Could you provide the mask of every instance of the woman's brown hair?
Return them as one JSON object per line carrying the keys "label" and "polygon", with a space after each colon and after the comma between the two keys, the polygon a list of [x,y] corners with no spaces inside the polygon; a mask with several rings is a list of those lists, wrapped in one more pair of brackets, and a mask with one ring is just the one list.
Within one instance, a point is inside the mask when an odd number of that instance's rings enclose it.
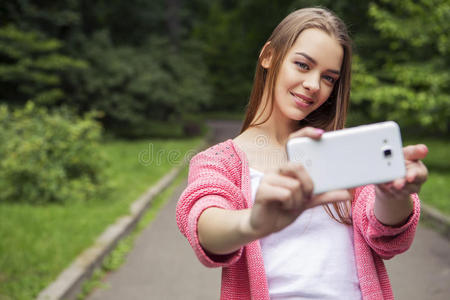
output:
{"label": "woman's brown hair", "polygon": [[[261,53],[257,63],[253,86],[241,132],[251,127],[265,123],[270,115],[264,120],[258,122],[269,103],[272,113],[275,86],[280,68],[289,49],[293,46],[301,32],[307,29],[313,28],[321,30],[334,38],[342,46],[344,54],[339,78],[336,83],[330,96],[320,107],[299,122],[300,127],[311,126],[330,131],[344,128],[348,110],[351,80],[352,43],[344,22],[329,10],[322,8],[306,8],[294,11],[284,18],[278,26],[273,31]],[[323,206],[328,214],[334,219],[342,223],[351,224],[350,210],[351,206],[347,203],[333,204],[338,215],[337,219],[328,206]],[[262,61],[271,55],[270,68],[263,68]],[[264,108],[260,110],[263,100],[263,95],[266,90],[269,101],[264,101]],[[256,115],[259,110],[261,115]]]}

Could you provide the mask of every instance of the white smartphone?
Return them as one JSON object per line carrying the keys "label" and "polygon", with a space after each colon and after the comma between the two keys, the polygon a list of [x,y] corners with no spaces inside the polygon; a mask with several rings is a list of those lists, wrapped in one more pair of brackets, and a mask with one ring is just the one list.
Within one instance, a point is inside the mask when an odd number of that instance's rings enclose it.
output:
{"label": "white smartphone", "polygon": [[398,178],[404,177],[406,172],[402,146],[400,129],[397,123],[392,121],[387,121],[324,133],[319,141],[306,137],[290,139],[287,143],[286,148],[289,161],[301,162],[313,180],[314,186],[314,194],[319,194],[331,190],[351,188],[363,185],[388,182]]}

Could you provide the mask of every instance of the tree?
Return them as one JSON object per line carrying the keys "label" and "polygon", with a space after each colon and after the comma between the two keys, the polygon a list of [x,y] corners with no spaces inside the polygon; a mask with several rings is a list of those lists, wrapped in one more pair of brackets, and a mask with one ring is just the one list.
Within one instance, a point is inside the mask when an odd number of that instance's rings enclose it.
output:
{"label": "tree", "polygon": [[360,109],[365,107],[365,111],[374,119],[394,119],[407,126],[435,132],[448,132],[450,115],[450,82],[449,65],[450,43],[448,33],[450,29],[450,2],[443,0],[431,0],[392,2],[384,0],[379,4],[372,2],[368,12],[378,33],[377,37],[384,46],[374,49],[371,56],[362,57],[357,63],[357,70],[355,77],[352,98]]}
{"label": "tree", "polygon": [[0,35],[0,85],[4,101],[21,105],[28,99],[47,106],[56,106],[68,104],[83,113],[93,109],[102,111],[104,115],[102,121],[107,128],[130,136],[144,135],[151,121],[167,122],[171,119],[179,120],[182,114],[191,112],[210,101],[211,94],[200,46],[188,36],[194,22],[187,17],[195,14],[184,0],[132,0],[125,2],[117,0],[107,1],[66,0],[58,1],[26,1],[18,0],[8,1],[0,0],[0,24],[6,24]]}
{"label": "tree", "polygon": [[[147,132],[151,132],[151,127],[155,121],[168,122],[175,119],[179,121],[182,114],[192,112],[198,109],[200,105],[205,105],[211,100],[211,91],[208,85],[204,83],[207,77],[205,66],[195,50],[196,46],[184,43],[177,49],[171,48],[168,39],[155,37],[150,39],[141,47],[115,46],[106,31],[95,33],[88,41],[82,42],[80,53],[89,64],[88,68],[72,73],[67,83],[67,89],[72,91],[70,98],[71,106],[77,107],[80,112],[93,109],[103,112],[104,116],[102,120],[107,129],[126,137],[136,137],[145,136]],[[179,52],[184,53],[181,57]]]}
{"label": "tree", "polygon": [[210,108],[214,110],[242,111],[248,101],[252,84],[252,80],[259,52],[273,29],[285,14],[287,7],[293,1],[279,1],[259,0],[233,1],[217,0],[210,3],[207,7],[207,12],[204,21],[196,24],[192,36],[204,44],[204,57],[210,74],[209,82],[213,87],[214,99],[220,100],[214,102]]}
{"label": "tree", "polygon": [[62,43],[58,40],[45,37],[42,33],[35,31],[25,31],[21,30],[14,25],[7,25],[0,28],[0,88],[2,91],[2,102],[7,102],[16,105],[23,104],[28,100],[32,100],[40,104],[48,106],[54,105],[63,101],[65,97],[65,92],[62,88],[62,77],[70,71],[82,69],[86,67],[85,61],[75,59],[61,53]]}

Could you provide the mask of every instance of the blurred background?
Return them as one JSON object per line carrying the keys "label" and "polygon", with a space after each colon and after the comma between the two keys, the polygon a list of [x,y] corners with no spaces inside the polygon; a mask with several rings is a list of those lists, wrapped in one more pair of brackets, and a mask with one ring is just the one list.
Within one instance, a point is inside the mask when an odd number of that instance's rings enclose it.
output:
{"label": "blurred background", "polygon": [[[423,189],[422,199],[446,215],[450,215],[449,195],[450,173],[449,141],[450,119],[450,2],[446,0],[365,1],[249,0],[145,0],[111,1],[62,0],[58,1],[0,0],[0,299],[32,299],[117,217],[126,213],[131,202],[173,167],[174,161],[167,153],[177,150],[181,157],[201,144],[206,131],[205,119],[242,119],[249,96],[258,54],[274,27],[290,12],[299,8],[319,5],[331,9],[346,22],[354,42],[354,51],[351,108],[348,126],[393,119],[401,125],[405,143],[426,143],[431,150],[426,162],[430,170],[430,179]],[[160,154],[158,162],[142,163],[137,157],[147,150],[150,156]]]}

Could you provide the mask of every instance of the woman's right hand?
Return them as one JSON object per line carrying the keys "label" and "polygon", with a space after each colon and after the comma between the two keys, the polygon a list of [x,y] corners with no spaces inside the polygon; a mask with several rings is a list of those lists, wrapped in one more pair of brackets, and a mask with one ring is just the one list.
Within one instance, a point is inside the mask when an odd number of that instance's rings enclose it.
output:
{"label": "woman's right hand", "polygon": [[[313,183],[311,178],[302,164],[298,163],[288,162],[276,171],[265,174],[261,181],[255,196],[254,204],[250,211],[250,213],[242,225],[244,230],[256,238],[260,238],[283,229],[292,223],[305,210],[316,206],[335,202],[351,200],[351,194],[346,190],[338,190],[324,193],[317,195],[313,195]],[[320,139],[323,131],[315,128],[307,127],[292,134],[290,138],[294,137],[305,136],[316,139]]]}
{"label": "woman's right hand", "polygon": [[[333,191],[313,196],[313,184],[311,178],[301,164],[295,163],[287,163],[274,172],[268,173],[262,178],[255,196],[255,202],[251,209],[231,210],[214,207],[206,208],[198,219],[198,233],[199,241],[203,248],[210,253],[221,255],[232,253],[248,243],[280,230],[292,223],[302,212],[309,208],[320,205],[340,201],[350,200],[350,194],[345,190]],[[300,136],[307,136],[312,138],[319,139],[323,132],[314,128],[308,127],[295,132],[291,137]]]}

